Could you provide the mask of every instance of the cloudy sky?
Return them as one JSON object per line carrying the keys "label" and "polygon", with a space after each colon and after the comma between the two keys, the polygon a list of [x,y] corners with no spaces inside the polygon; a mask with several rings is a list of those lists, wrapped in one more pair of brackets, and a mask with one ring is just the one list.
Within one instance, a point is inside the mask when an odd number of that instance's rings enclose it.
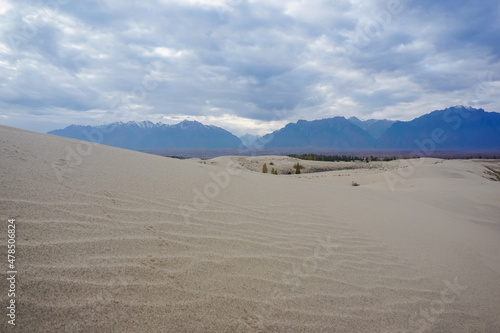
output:
{"label": "cloudy sky", "polygon": [[118,121],[147,120],[172,124],[187,118],[223,127],[238,135],[247,133],[264,134],[300,119],[310,120],[338,116],[408,120],[431,111],[455,105],[471,105],[500,113],[500,2],[496,0],[473,1],[455,0],[190,0],[34,0],[0,1],[0,124],[43,132],[73,124],[100,124]]}

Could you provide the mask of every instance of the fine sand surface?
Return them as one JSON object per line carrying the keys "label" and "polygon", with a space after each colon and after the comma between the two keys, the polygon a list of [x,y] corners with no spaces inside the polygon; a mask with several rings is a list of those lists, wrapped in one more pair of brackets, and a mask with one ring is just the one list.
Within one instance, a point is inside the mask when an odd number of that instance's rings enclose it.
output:
{"label": "fine sand surface", "polygon": [[[0,213],[3,225],[0,242],[3,260],[2,273],[7,271],[7,219],[16,218],[17,313],[15,329],[7,323],[7,279],[0,279],[1,332],[500,332],[500,182],[491,180],[483,161],[420,159],[374,164],[372,168],[356,168],[297,175],[274,175],[251,171],[247,166],[254,160],[289,164],[283,157],[220,157],[209,161],[172,159],[0,126]],[[493,160],[488,162],[491,168],[498,165]],[[350,186],[353,180],[361,186]]]}

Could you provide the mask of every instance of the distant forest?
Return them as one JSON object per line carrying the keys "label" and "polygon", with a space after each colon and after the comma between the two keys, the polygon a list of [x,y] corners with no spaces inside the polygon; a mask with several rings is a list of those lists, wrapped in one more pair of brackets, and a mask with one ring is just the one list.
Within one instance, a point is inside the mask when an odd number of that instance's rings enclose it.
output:
{"label": "distant forest", "polygon": [[289,157],[296,158],[304,160],[321,161],[336,162],[368,161],[389,161],[398,159],[396,156],[392,157],[387,157],[381,158],[372,156],[364,158],[356,156],[348,155],[334,155],[302,154],[290,154]]}

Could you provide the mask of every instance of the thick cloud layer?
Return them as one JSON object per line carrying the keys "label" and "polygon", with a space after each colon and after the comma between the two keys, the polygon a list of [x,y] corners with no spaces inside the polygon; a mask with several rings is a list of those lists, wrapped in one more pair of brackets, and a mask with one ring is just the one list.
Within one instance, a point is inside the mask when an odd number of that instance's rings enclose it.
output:
{"label": "thick cloud layer", "polygon": [[92,0],[84,1],[68,0],[16,1],[0,0],[0,123],[38,131],[46,131],[72,124],[92,124],[134,120],[147,120],[173,123],[188,119],[221,126],[238,135],[246,133],[264,134],[298,118],[310,120],[340,115],[371,118],[410,119],[433,110],[455,105],[478,106],[490,111],[499,111],[500,65],[500,3],[496,0],[476,1],[342,0],[167,0],[145,1]]}

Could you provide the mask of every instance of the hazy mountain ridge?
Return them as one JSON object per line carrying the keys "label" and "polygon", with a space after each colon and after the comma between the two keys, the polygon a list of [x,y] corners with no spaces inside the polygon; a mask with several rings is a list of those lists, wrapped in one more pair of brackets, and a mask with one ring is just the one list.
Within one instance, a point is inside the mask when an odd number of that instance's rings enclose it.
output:
{"label": "hazy mountain ridge", "polygon": [[88,141],[97,141],[103,144],[123,148],[135,150],[156,149],[179,149],[202,148],[210,149],[233,148],[242,146],[241,140],[226,130],[216,126],[209,125],[205,125],[196,121],[192,121],[184,120],[178,124],[170,125],[159,123],[155,124],[149,121],[137,122],[131,121],[126,123],[118,122],[106,125],[96,126],[91,126],[71,125],[63,129],[50,131],[49,134],[70,138]]}
{"label": "hazy mountain ridge", "polygon": [[290,123],[281,129],[263,137],[263,141],[267,142],[264,147],[268,149],[271,148],[311,148],[362,149],[375,147],[375,140],[370,134],[358,126],[349,121],[343,117],[336,117],[326,119],[311,121],[300,120],[296,123]]}
{"label": "hazy mountain ridge", "polygon": [[239,137],[243,144],[245,146],[248,148],[258,148],[259,146],[259,139],[262,137],[258,135],[246,134],[244,135]]}
{"label": "hazy mountain ridge", "polygon": [[447,150],[475,150],[482,149],[487,150],[500,149],[500,113],[492,112],[487,112],[482,109],[477,109],[460,106],[456,106],[442,110],[435,111],[406,122],[396,122],[379,138],[377,147],[385,149],[431,149],[434,145],[436,149]]}
{"label": "hazy mountain ridge", "polygon": [[432,150],[436,149],[456,151],[465,150],[500,150],[500,113],[492,112],[487,112],[482,109],[478,109],[456,106],[447,109],[434,111],[409,121],[373,120],[362,121],[354,117],[349,118],[340,117],[311,121],[300,120],[296,123],[290,123],[283,128],[272,133],[264,136],[265,148],[307,148],[330,149],[371,149]]}
{"label": "hazy mountain ridge", "polygon": [[353,124],[357,125],[366,131],[376,139],[380,138],[385,131],[393,125],[396,121],[384,119],[369,119],[364,121],[359,119],[356,117],[352,117],[347,119],[353,123]]}

